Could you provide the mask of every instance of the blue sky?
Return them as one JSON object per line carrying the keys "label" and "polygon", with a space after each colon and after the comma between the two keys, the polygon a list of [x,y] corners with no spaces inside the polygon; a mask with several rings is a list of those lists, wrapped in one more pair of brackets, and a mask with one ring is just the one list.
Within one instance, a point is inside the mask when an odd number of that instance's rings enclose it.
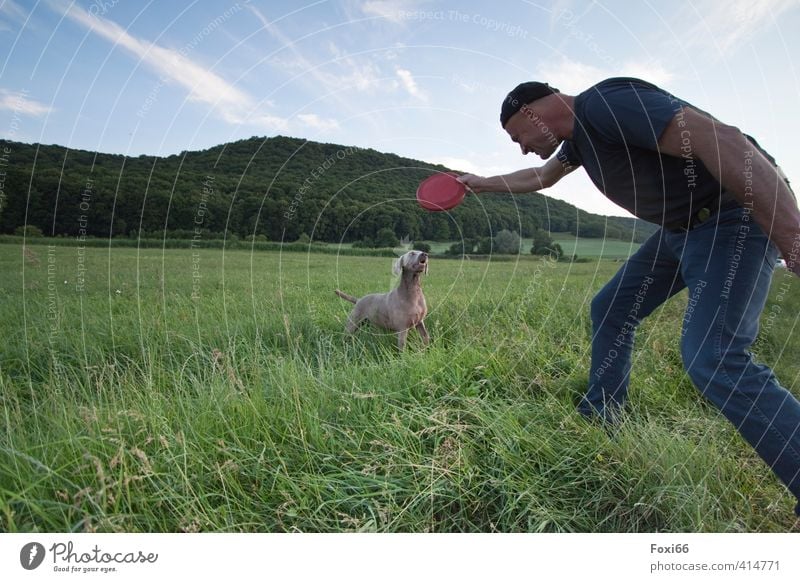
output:
{"label": "blue sky", "polygon": [[[503,173],[542,163],[537,156],[523,157],[498,124],[499,104],[512,87],[525,80],[543,80],[573,95],[605,77],[624,75],[643,77],[751,134],[776,157],[793,183],[800,184],[799,112],[800,0],[701,0],[693,2],[580,2],[372,0],[293,2],[259,0],[175,2],[136,2],[129,0],[0,0],[0,135],[12,139],[130,155],[166,155],[252,136],[289,135],[314,140],[366,147],[483,174]],[[580,170],[546,192],[595,213],[626,215],[597,192]]]}

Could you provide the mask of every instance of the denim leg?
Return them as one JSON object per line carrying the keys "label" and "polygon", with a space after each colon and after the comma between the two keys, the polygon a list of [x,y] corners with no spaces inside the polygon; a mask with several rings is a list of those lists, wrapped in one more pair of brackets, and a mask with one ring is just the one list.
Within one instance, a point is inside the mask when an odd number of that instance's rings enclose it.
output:
{"label": "denim leg", "polygon": [[613,422],[626,401],[631,367],[631,356],[635,330],[643,319],[665,301],[685,286],[679,272],[679,262],[664,242],[664,231],[659,230],[646,241],[635,254],[630,257],[617,273],[594,298],[591,305],[592,337],[592,353],[589,389],[578,405],[578,411],[587,416],[597,415],[606,421]]}
{"label": "denim leg", "polygon": [[681,273],[687,284],[694,309],[685,316],[681,350],[685,368],[699,391],[716,406],[796,496],[800,499],[800,402],[778,382],[770,368],[754,361],[749,349],[757,335],[760,315],[767,299],[777,252],[761,229],[739,209],[722,213],[718,224],[702,225],[680,240],[674,237],[671,241],[674,251],[682,253]]}

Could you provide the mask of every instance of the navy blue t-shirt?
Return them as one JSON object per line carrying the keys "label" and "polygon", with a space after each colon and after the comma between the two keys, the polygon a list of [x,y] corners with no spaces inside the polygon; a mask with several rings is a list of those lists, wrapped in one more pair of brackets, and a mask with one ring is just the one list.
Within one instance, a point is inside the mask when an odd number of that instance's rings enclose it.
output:
{"label": "navy blue t-shirt", "polygon": [[575,123],[572,139],[565,141],[557,154],[562,163],[575,166],[582,165],[593,182],[608,198],[641,219],[671,228],[685,226],[693,214],[704,207],[717,208],[721,201],[732,200],[693,152],[691,146],[691,135],[687,132],[682,157],[659,154],[657,141],[675,115],[683,115],[682,108],[691,105],[654,85],[635,78],[612,78],[601,82],[576,96],[574,103]]}

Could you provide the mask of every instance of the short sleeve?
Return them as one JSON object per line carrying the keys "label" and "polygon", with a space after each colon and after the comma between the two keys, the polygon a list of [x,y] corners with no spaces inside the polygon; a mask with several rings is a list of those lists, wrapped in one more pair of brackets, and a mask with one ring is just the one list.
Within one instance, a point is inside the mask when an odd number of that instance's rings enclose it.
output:
{"label": "short sleeve", "polygon": [[582,165],[581,160],[576,151],[571,141],[565,140],[556,155],[561,164],[566,167],[578,167]]}
{"label": "short sleeve", "polygon": [[651,85],[627,81],[605,86],[601,83],[590,90],[584,114],[584,122],[595,132],[608,141],[657,151],[659,138],[670,122],[686,103]]}

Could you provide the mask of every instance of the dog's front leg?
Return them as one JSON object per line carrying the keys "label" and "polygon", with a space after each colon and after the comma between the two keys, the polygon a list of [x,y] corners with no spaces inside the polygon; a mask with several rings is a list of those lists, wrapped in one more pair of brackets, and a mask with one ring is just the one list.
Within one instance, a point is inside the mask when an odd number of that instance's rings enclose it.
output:
{"label": "dog's front leg", "polygon": [[405,346],[406,340],[408,334],[408,330],[407,328],[397,332],[398,344],[398,350],[403,351]]}
{"label": "dog's front leg", "polygon": [[429,345],[430,341],[430,337],[423,320],[416,325],[417,332],[418,331],[423,341],[424,345]]}

